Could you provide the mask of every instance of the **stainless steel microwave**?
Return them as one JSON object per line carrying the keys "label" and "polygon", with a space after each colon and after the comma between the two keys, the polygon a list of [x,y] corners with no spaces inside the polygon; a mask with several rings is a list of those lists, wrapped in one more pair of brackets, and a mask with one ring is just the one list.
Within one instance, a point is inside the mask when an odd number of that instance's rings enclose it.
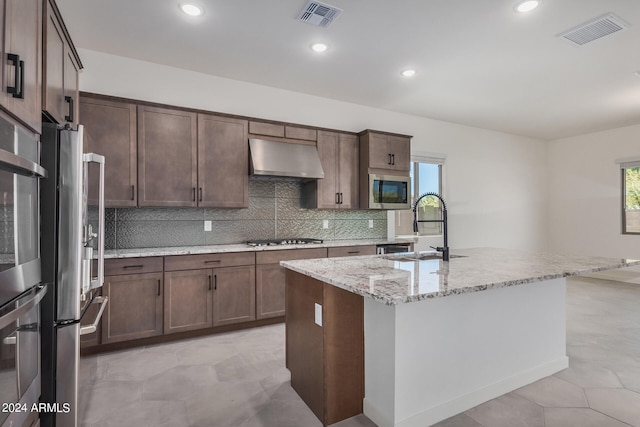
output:
{"label": "stainless steel microwave", "polygon": [[388,210],[411,209],[411,178],[408,176],[400,176],[369,174],[369,190],[368,205],[364,208],[371,209],[383,209]]}

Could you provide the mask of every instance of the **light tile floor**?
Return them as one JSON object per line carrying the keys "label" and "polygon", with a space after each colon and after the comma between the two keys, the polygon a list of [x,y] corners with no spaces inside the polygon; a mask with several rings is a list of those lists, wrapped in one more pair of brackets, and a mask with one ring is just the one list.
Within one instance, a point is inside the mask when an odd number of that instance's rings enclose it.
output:
{"label": "light tile floor", "polygon": [[[81,425],[87,427],[321,427],[320,423],[290,387],[288,371],[284,368],[284,326],[280,324],[267,327],[82,358],[81,364],[81,383],[89,391]],[[640,426],[640,286],[583,278],[568,279],[567,314],[567,351],[570,358],[569,368],[513,392],[506,394],[439,423],[437,427],[606,427]],[[332,427],[376,427],[364,414],[336,424]]]}

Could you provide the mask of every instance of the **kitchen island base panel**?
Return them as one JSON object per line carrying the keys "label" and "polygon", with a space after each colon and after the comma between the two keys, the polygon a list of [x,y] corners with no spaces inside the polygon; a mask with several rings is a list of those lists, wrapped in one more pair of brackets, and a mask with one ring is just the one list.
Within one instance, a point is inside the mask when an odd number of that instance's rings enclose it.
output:
{"label": "kitchen island base panel", "polygon": [[566,279],[561,278],[478,292],[391,306],[385,305],[368,298],[364,299],[365,369],[365,386],[364,413],[380,427],[422,427],[431,425],[499,396],[566,368],[568,364],[566,353]]}

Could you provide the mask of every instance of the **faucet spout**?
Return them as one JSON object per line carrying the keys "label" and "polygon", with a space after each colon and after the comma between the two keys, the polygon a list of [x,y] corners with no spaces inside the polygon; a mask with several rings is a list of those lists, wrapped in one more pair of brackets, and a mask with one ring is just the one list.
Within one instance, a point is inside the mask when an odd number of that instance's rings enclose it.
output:
{"label": "faucet spout", "polygon": [[[420,196],[413,205],[413,229],[416,234],[418,231],[418,223],[423,222],[439,222],[443,223],[443,246],[435,247],[436,251],[442,252],[443,261],[449,261],[448,232],[447,210],[445,201],[438,193],[429,192]],[[442,220],[419,220],[418,217],[417,208],[420,201],[424,198],[430,196],[438,198],[442,204]]]}

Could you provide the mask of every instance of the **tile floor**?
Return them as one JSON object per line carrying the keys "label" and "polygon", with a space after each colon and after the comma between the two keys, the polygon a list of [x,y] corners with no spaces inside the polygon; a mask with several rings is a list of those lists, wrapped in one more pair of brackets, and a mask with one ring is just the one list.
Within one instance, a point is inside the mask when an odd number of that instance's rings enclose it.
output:
{"label": "tile floor", "polygon": [[[290,387],[288,371],[284,367],[284,325],[276,325],[250,330],[82,358],[81,383],[90,391],[81,424],[85,427],[321,427],[320,423]],[[568,280],[567,315],[567,352],[570,358],[569,368],[513,392],[506,394],[439,423],[437,427],[608,427],[640,426],[640,286],[584,278]],[[331,427],[376,427],[363,414]]]}

